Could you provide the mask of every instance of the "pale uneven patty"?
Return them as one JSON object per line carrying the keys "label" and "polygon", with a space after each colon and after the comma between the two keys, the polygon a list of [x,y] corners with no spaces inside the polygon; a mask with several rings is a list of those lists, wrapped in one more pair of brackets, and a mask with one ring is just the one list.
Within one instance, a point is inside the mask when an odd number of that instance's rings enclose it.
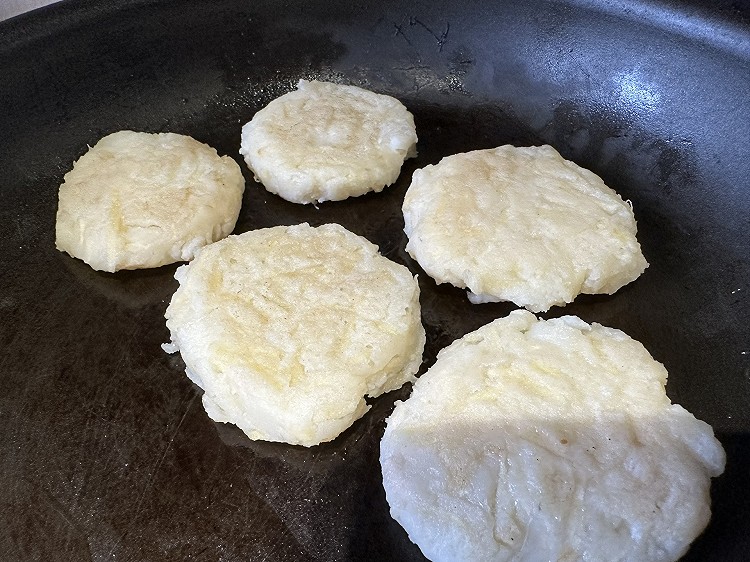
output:
{"label": "pale uneven patty", "polygon": [[439,353],[437,361],[415,384],[412,396],[394,409],[380,446],[383,480],[392,515],[430,560],[603,561],[677,561],[710,518],[709,479],[722,473],[726,456],[711,427],[668,399],[664,390],[668,372],[637,342],[621,332],[569,316],[544,322],[525,311],[517,311],[461,338]]}
{"label": "pale uneven patty", "polygon": [[267,190],[295,203],[309,203],[343,199],[382,189],[396,180],[405,159],[416,155],[417,137],[413,117],[397,99],[360,88],[324,82],[299,80],[298,89],[276,99],[258,113],[243,127],[240,152],[257,179]]}
{"label": "pale uneven patty", "polygon": [[563,158],[550,146],[520,148],[507,145],[497,148],[453,155],[415,172],[403,204],[407,249],[425,271],[439,283],[447,282],[468,290],[471,302],[510,301],[536,312],[571,302],[580,293],[613,293],[639,276],[648,265],[636,239],[636,222],[630,205],[593,173]]}
{"label": "pale uneven patty", "polygon": [[228,156],[220,157],[214,149],[187,136],[170,133],[153,134],[129,131],[120,131],[104,137],[76,162],[60,187],[56,226],[56,247],[100,270],[111,272],[123,269],[149,268],[192,259],[197,249],[226,236],[233,230],[239,213],[245,184],[238,164]]}
{"label": "pale uneven patty", "polygon": [[217,421],[235,423],[251,438],[311,446],[334,438],[370,409],[363,396],[378,396],[412,380],[420,365],[426,335],[421,323],[418,284],[406,268],[380,255],[375,245],[334,223],[316,228],[305,225],[262,229],[231,237],[203,249],[192,263],[178,269],[176,277],[181,283],[165,313],[173,344],[164,348],[170,351],[180,350],[191,379],[204,389],[203,404],[209,416]]}

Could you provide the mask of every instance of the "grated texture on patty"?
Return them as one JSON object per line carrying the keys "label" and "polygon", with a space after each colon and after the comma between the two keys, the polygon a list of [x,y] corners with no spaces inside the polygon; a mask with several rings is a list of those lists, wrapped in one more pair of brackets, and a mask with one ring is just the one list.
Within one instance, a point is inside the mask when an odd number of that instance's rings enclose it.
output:
{"label": "grated texture on patty", "polygon": [[377,192],[396,181],[404,160],[416,155],[417,137],[413,117],[399,101],[387,95],[377,94],[361,88],[324,82],[300,80],[297,89],[274,100],[243,126],[240,152],[257,179],[267,190],[295,203],[309,203],[340,200],[373,191]]}
{"label": "grated texture on patty", "polygon": [[664,389],[668,372],[637,342],[620,331],[569,316],[544,322],[527,311],[516,311],[461,338],[440,352],[437,361],[415,384],[411,398],[396,405],[380,445],[383,481],[391,513],[430,560],[668,561],[678,560],[710,519],[709,479],[723,473],[725,454],[709,426],[669,400]]}
{"label": "grated texture on patty", "polygon": [[403,204],[407,250],[427,273],[439,283],[446,282],[468,290],[471,302],[510,301],[536,312],[572,302],[579,293],[613,293],[639,276],[648,267],[636,238],[636,224],[631,206],[625,202],[595,174],[563,158],[550,146],[520,148],[507,145],[495,149],[481,150],[446,157],[437,164],[415,171]]}
{"label": "grated texture on patty", "polygon": [[335,224],[313,228],[306,224],[255,230],[205,247],[191,264],[179,268],[176,277],[181,283],[165,313],[173,344],[168,351],[180,350],[191,379],[204,389],[203,404],[212,419],[236,424],[251,438],[311,446],[336,437],[369,409],[364,398],[393,390],[412,380],[420,365],[426,336],[421,323],[418,284],[406,268],[380,255],[375,245]]}
{"label": "grated texture on patty", "polygon": [[187,136],[171,133],[153,134],[121,130],[104,137],[76,162],[60,187],[56,226],[56,247],[84,261],[97,270],[112,272],[123,269],[149,268],[192,259],[198,249],[226,236],[234,229],[240,210],[245,183],[238,164],[228,156],[220,157],[214,149]]}

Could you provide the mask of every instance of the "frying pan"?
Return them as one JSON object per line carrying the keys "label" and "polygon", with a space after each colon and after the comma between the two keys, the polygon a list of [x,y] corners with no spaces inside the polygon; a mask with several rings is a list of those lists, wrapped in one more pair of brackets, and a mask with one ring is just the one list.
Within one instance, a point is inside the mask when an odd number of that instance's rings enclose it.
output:
{"label": "frying pan", "polygon": [[[749,473],[750,387],[750,184],[750,8],[747,3],[591,0],[426,2],[346,0],[169,1],[67,1],[0,24],[0,443],[0,558],[4,560],[267,560],[424,560],[388,512],[378,464],[378,444],[394,401],[408,397],[408,387],[372,401],[372,410],[333,442],[309,449],[247,440],[236,428],[212,422],[202,410],[199,392],[183,374],[181,359],[164,354],[158,346],[169,338],[162,316],[173,291],[176,265],[145,271],[102,274],[53,248],[57,189],[73,161],[105,134],[122,129],[188,134],[237,159],[241,125],[273,98],[293,88],[300,77],[350,83],[398,97],[414,113],[419,136],[419,158],[408,161],[398,182],[381,193],[315,207],[290,204],[262,190],[242,163],[248,186],[236,232],[281,224],[337,222],[379,245],[383,254],[420,274],[419,266],[406,255],[400,204],[413,171],[452,153],[501,145],[552,144],[566,157],[596,172],[634,206],[642,248],[651,265],[642,277],[613,296],[585,296],[544,316],[573,315],[621,329],[639,341],[669,370],[668,396],[714,427],[728,454],[726,473],[712,483],[713,519],[684,560],[747,560],[750,555]],[[423,319],[428,335],[423,372],[447,343],[515,308],[508,304],[469,305],[462,290],[436,284],[421,274]]]}

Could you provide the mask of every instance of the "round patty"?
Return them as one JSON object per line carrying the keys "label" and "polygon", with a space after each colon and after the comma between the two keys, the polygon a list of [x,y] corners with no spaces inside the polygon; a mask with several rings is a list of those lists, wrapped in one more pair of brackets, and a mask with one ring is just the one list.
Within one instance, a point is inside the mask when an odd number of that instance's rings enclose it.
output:
{"label": "round patty", "polygon": [[568,316],[543,322],[527,311],[516,311],[461,338],[439,353],[437,361],[415,384],[411,398],[395,406],[380,447],[383,481],[391,513],[430,560],[492,560],[677,561],[710,519],[709,479],[723,472],[725,455],[710,426],[669,400],[664,390],[668,372],[639,343],[620,331]]}
{"label": "round patty", "polygon": [[60,187],[56,226],[56,247],[89,264],[93,269],[111,272],[123,269],[149,268],[192,259],[197,249],[226,236],[233,230],[240,211],[245,184],[239,165],[228,156],[220,157],[214,149],[187,136],[170,133],[153,134],[121,130],[104,137],[76,162]]}
{"label": "round patty", "polygon": [[426,336],[421,323],[418,284],[408,270],[380,255],[375,245],[334,223],[315,228],[303,225],[262,229],[231,237],[204,248],[191,264],[179,268],[176,277],[181,283],[165,313],[173,344],[168,351],[180,350],[191,379],[204,389],[203,405],[213,420],[237,424],[250,438],[310,446],[333,439],[369,409],[363,396],[377,396],[412,380],[420,365]]}
{"label": "round patty", "polygon": [[579,293],[612,293],[638,277],[648,265],[636,239],[636,225],[631,206],[625,202],[596,175],[563,158],[550,146],[519,148],[507,145],[495,149],[481,150],[446,157],[437,164],[415,171],[403,204],[407,249],[425,271],[439,283],[447,282],[469,290],[471,302],[510,301],[536,312],[573,301]]}
{"label": "round patty", "polygon": [[378,94],[356,87],[316,81],[300,80],[298,89],[276,99],[259,112],[243,127],[240,152],[257,179],[267,190],[295,203],[310,203],[343,199],[382,189],[396,181],[404,160],[415,155],[417,138],[413,117],[399,101],[389,96]]}

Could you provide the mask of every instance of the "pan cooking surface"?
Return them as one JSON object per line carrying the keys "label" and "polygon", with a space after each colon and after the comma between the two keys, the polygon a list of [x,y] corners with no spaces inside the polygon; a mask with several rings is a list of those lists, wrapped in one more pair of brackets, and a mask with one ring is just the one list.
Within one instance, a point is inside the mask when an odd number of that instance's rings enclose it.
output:
{"label": "pan cooking surface", "polygon": [[[389,514],[379,473],[378,444],[394,401],[408,397],[408,388],[374,400],[372,410],[334,442],[310,449],[248,440],[238,429],[209,420],[179,358],[164,354],[158,346],[169,339],[162,315],[174,289],[174,267],[103,274],[53,249],[57,188],[74,161],[105,134],[122,129],[188,134],[239,160],[240,126],[272,99],[293,88],[300,77],[351,83],[399,97],[414,114],[419,136],[419,157],[406,162],[398,182],[381,193],[315,207],[290,204],[264,191],[241,162],[248,186],[236,232],[282,224],[337,222],[379,245],[383,254],[421,274],[406,252],[400,205],[413,171],[452,153],[501,145],[550,143],[566,157],[594,171],[634,205],[642,248],[651,265],[642,277],[613,296],[584,296],[543,316],[573,315],[621,329],[639,341],[670,371],[669,397],[712,425],[728,453],[727,473],[713,482],[713,520],[685,560],[745,560],[750,553],[750,513],[747,477],[750,421],[750,251],[746,237],[750,224],[750,11],[740,5],[712,4],[577,2],[414,3],[342,1],[308,3],[223,1],[154,3],[145,1],[67,2],[0,24],[0,271],[0,435],[0,551],[4,560],[424,560]],[[447,343],[515,308],[510,304],[469,305],[462,290],[435,284],[421,273],[423,319],[428,335],[423,371]]]}

